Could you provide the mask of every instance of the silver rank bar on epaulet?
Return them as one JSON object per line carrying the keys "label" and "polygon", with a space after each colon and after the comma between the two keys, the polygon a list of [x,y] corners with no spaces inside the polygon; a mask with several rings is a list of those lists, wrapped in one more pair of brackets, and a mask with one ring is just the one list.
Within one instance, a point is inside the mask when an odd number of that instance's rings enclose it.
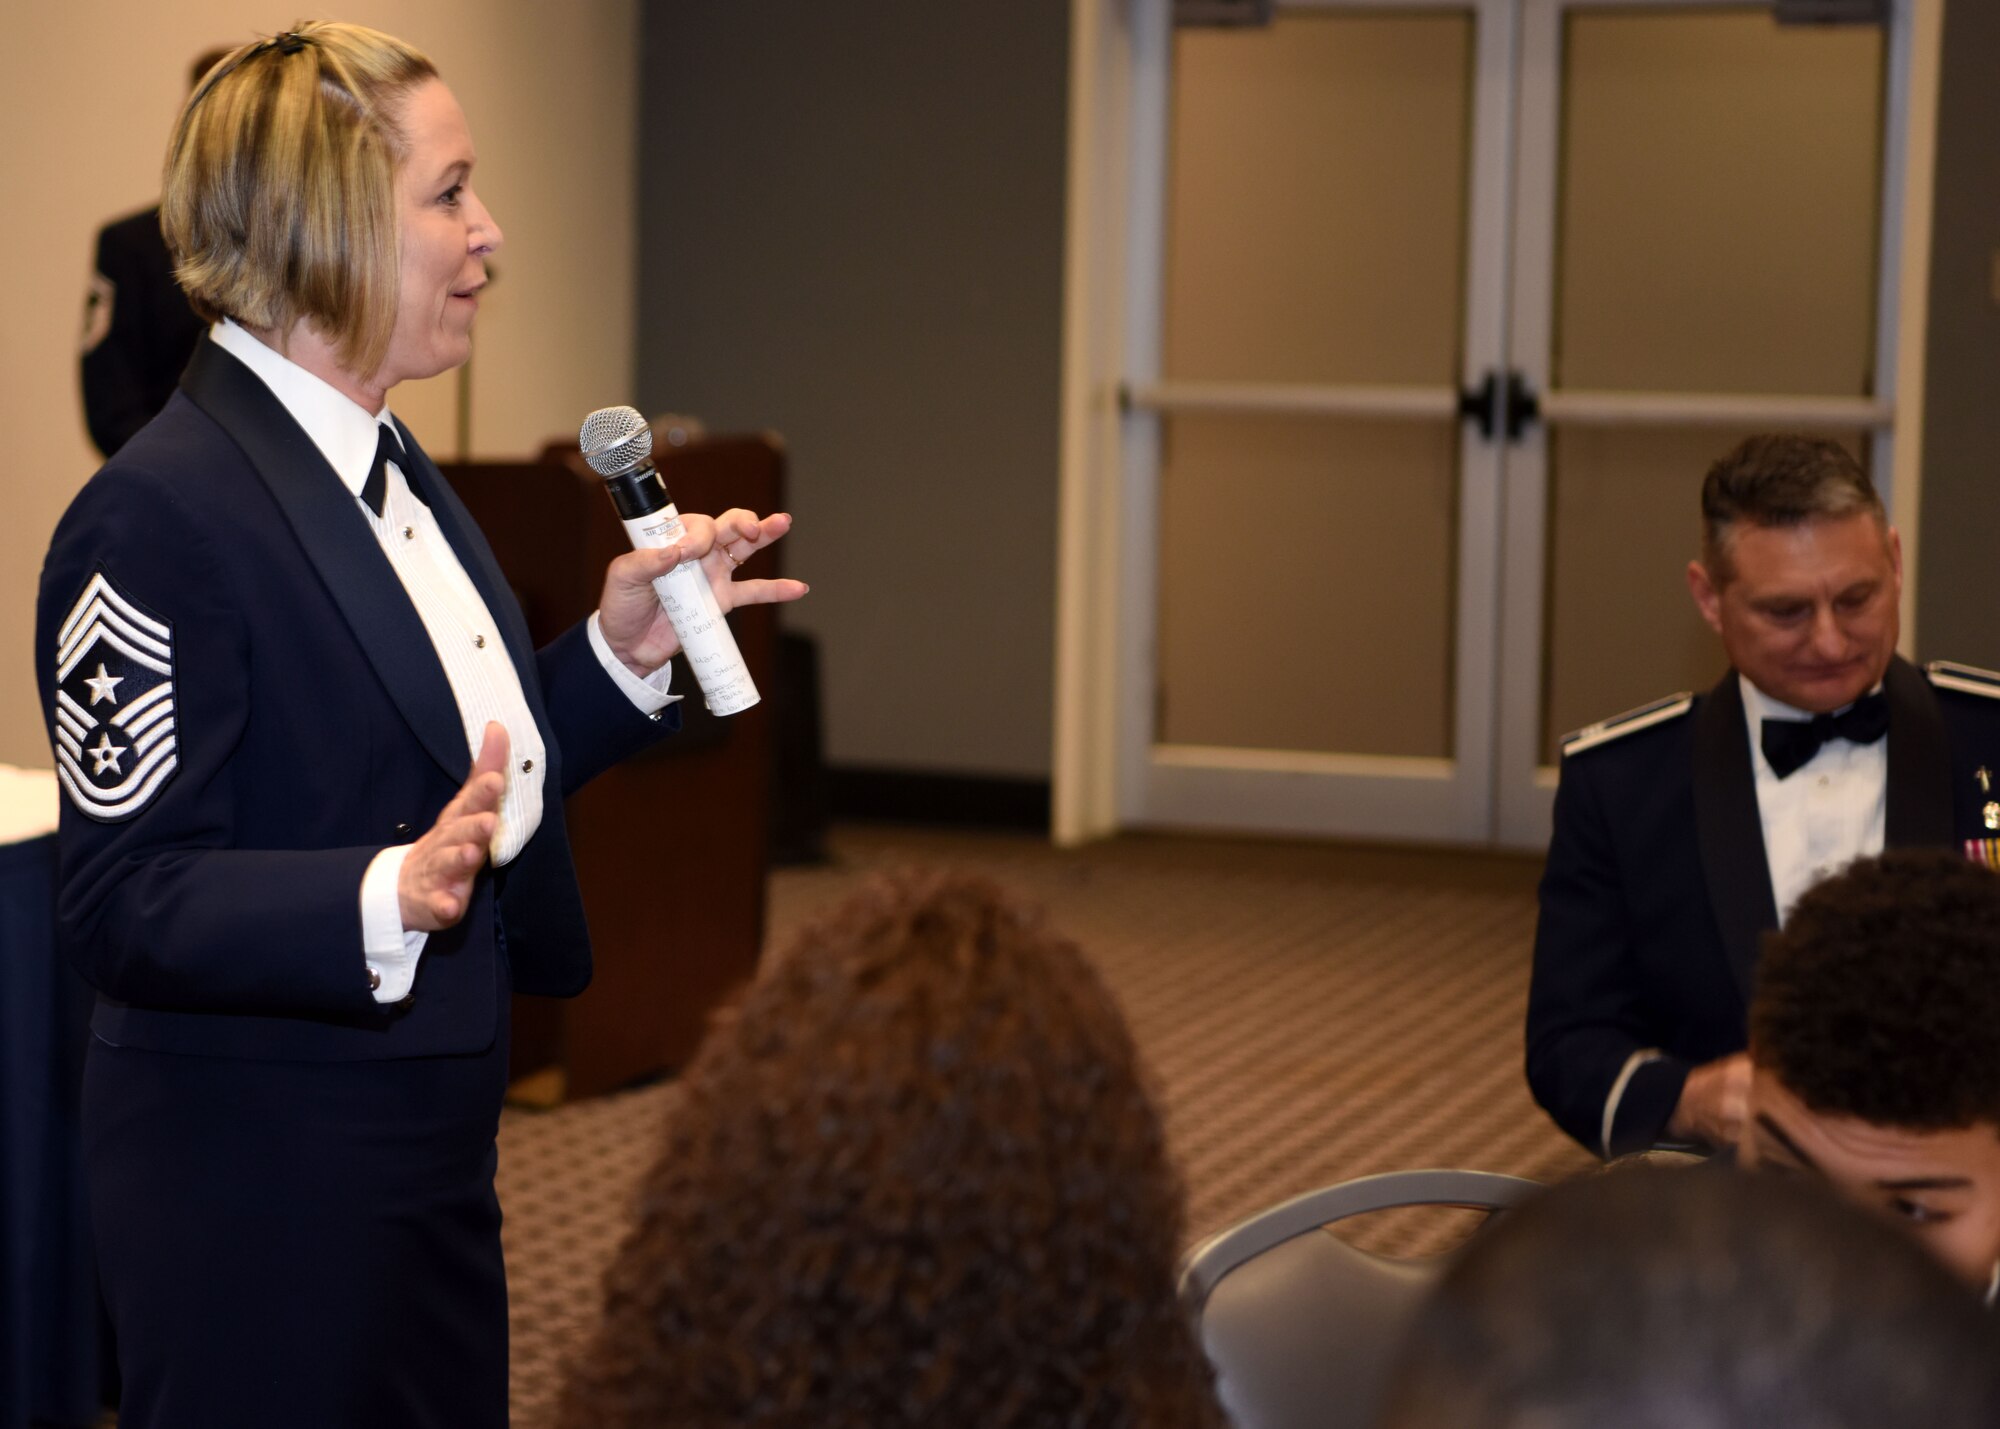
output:
{"label": "silver rank bar on epaulet", "polygon": [[1977,695],[1992,699],[2000,699],[2000,673],[1949,661],[1929,661],[1925,667],[1926,674],[1934,686]]}
{"label": "silver rank bar on epaulet", "polygon": [[1694,697],[1692,692],[1683,691],[1643,705],[1589,725],[1563,736],[1560,742],[1563,756],[1568,757],[1680,716],[1692,709]]}

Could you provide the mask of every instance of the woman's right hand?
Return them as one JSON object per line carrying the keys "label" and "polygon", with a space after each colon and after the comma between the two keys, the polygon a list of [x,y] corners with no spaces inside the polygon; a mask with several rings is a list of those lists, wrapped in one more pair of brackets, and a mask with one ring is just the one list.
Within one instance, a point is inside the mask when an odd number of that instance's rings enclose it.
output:
{"label": "woman's right hand", "polygon": [[497,722],[488,722],[480,752],[466,783],[444,808],[431,828],[409,848],[397,881],[402,924],[406,931],[434,932],[456,925],[469,906],[473,880],[487,858],[503,793],[508,744],[506,730]]}

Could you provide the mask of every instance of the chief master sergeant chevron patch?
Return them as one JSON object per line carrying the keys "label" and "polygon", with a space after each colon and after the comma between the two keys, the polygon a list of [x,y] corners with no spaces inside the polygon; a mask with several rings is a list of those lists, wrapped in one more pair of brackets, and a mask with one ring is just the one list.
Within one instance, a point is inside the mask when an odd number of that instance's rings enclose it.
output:
{"label": "chief master sergeant chevron patch", "polygon": [[58,778],[78,809],[93,820],[120,823],[140,813],[178,769],[175,724],[172,626],[131,600],[100,571],[91,577],[57,631],[55,701],[52,715]]}

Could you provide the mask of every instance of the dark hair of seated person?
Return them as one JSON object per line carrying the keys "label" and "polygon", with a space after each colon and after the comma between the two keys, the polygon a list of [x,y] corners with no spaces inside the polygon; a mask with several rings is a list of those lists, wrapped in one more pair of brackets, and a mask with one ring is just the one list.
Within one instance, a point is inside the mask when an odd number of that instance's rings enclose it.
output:
{"label": "dark hair of seated person", "polygon": [[1908,1131],[1941,1131],[2000,1121],[2000,874],[1945,850],[1903,850],[1859,862],[1803,894],[1780,931],[1766,936],[1750,1018],[1752,1059],[1814,1111]]}
{"label": "dark hair of seated person", "polygon": [[1873,1429],[1896,1424],[1959,1429],[2000,1424],[2000,1361],[1993,1324],[1976,1297],[1898,1229],[1846,1204],[1815,1180],[1753,1176],[1732,1170],[1639,1167],[1561,1185],[1499,1218],[1471,1242],[1420,1314],[1401,1355],[1387,1429],[1732,1429]]}
{"label": "dark hair of seated person", "polygon": [[803,932],[714,1026],[674,1094],[659,1156],[640,1187],[637,1224],[606,1277],[605,1323],[567,1387],[559,1422],[580,1429],[716,1426],[1162,1426],[1221,1426],[1207,1365],[1174,1296],[1175,1265],[1183,1228],[1182,1196],[1135,1048],[1117,1006],[1076,947],[980,879],[909,873],[879,880]]}

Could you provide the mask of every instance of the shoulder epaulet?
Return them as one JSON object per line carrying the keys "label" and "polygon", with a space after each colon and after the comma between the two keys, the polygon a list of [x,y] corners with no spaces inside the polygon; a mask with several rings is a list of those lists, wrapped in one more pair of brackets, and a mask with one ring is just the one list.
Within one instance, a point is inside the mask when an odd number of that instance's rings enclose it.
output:
{"label": "shoulder epaulet", "polygon": [[1560,742],[1563,756],[1568,757],[1686,714],[1693,707],[1693,693],[1684,691],[1643,705],[1589,725],[1563,736]]}
{"label": "shoulder epaulet", "polygon": [[1931,683],[1935,686],[2000,700],[2000,673],[1949,661],[1931,661],[1926,664],[1925,671]]}

